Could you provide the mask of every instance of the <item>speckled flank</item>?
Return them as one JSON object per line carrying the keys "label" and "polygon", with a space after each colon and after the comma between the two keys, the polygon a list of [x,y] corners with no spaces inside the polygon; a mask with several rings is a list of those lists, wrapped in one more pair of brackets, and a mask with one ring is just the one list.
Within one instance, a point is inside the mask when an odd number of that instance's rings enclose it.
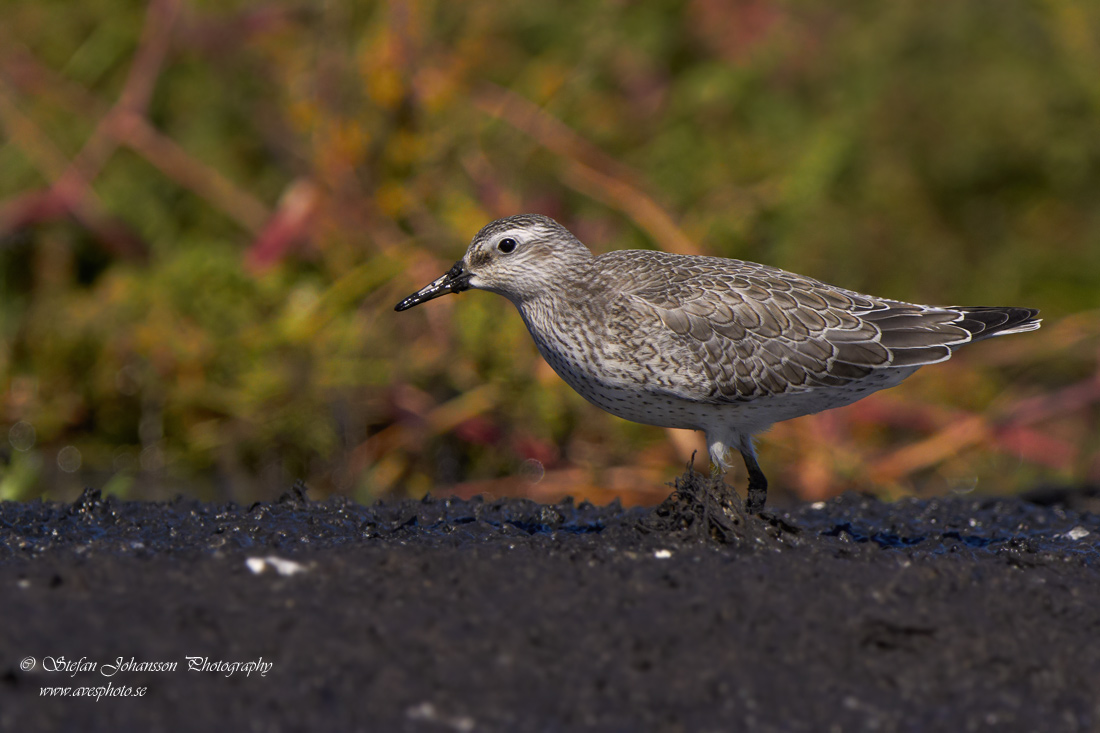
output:
{"label": "speckled flank", "polygon": [[1006,307],[939,307],[911,304],[857,293],[772,267],[731,259],[675,255],[651,251],[615,251],[596,257],[568,231],[546,216],[524,215],[493,221],[475,236],[461,263],[469,275],[469,287],[501,293],[517,306],[543,357],[566,382],[592,403],[619,417],[653,425],[704,430],[713,464],[724,467],[728,447],[741,451],[762,499],[766,483],[754,460],[752,436],[783,420],[849,404],[873,392],[896,385],[923,365],[947,360],[959,346],[991,336],[1029,331],[1040,327],[1035,309]]}

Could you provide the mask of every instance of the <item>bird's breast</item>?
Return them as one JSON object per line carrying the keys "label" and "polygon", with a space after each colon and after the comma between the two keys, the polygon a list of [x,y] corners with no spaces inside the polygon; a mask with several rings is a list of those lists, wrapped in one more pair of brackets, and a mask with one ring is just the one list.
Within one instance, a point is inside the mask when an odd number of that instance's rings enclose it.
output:
{"label": "bird's breast", "polygon": [[602,304],[579,302],[553,307],[525,304],[520,311],[540,353],[550,366],[574,389],[590,400],[618,414],[592,395],[614,394],[617,400],[624,393],[635,395],[679,395],[701,386],[688,383],[702,378],[701,372],[673,363],[667,350],[655,347],[651,333],[637,324],[616,316],[615,309]]}

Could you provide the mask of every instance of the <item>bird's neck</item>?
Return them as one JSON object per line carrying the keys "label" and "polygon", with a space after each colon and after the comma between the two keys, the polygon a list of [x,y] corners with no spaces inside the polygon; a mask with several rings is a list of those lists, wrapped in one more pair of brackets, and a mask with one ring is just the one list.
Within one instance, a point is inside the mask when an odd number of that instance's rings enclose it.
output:
{"label": "bird's neck", "polygon": [[601,318],[609,294],[598,279],[594,279],[591,274],[578,269],[563,274],[553,288],[545,288],[528,297],[513,301],[520,312],[530,332],[542,350],[564,346],[563,340],[573,347],[573,332]]}
{"label": "bird's neck", "polygon": [[507,297],[523,312],[527,310],[553,311],[569,307],[579,299],[591,300],[594,288],[600,285],[596,277],[591,256],[584,258],[579,257],[565,261],[558,261],[541,273],[539,280],[529,283],[526,287],[516,288],[511,292],[501,292]]}

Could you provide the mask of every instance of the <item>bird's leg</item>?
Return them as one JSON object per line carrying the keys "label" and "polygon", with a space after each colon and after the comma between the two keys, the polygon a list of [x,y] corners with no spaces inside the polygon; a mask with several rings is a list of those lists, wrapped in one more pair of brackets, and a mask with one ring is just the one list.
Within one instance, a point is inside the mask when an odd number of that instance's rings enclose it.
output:
{"label": "bird's leg", "polygon": [[741,453],[748,471],[749,481],[747,493],[746,509],[752,513],[758,513],[763,510],[766,501],[767,491],[767,480],[756,459],[755,454],[750,443],[747,448],[742,448]]}

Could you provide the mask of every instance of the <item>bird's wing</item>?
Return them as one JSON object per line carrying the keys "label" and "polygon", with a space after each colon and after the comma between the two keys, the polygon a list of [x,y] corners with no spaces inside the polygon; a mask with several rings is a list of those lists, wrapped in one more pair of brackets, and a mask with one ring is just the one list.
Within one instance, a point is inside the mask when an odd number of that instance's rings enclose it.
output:
{"label": "bird's wing", "polygon": [[698,358],[713,389],[714,399],[736,401],[827,386],[842,386],[861,380],[876,370],[894,367],[912,367],[947,360],[955,347],[971,340],[973,335],[962,309],[937,308],[875,298],[771,267],[740,261],[701,257],[685,257],[645,251],[621,251],[603,255],[615,273],[618,293],[660,320],[677,341]]}

